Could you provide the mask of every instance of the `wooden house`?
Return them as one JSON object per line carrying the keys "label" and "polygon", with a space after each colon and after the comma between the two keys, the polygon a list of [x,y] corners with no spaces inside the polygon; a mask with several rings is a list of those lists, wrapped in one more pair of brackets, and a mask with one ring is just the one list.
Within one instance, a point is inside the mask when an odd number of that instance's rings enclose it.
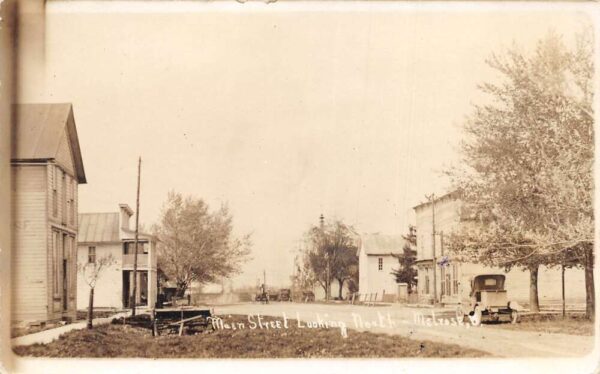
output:
{"label": "wooden house", "polygon": [[[112,256],[114,262],[100,273],[94,291],[94,306],[100,308],[124,309],[129,307],[133,293],[133,274],[135,246],[135,231],[130,228],[130,219],[134,213],[127,204],[119,204],[119,212],[95,213],[82,213],[79,217],[80,226],[79,230],[77,260],[81,267],[89,263],[93,263],[106,256]],[[157,299],[157,271],[156,240],[154,236],[140,232],[138,242],[136,302],[137,306],[154,307]],[[78,273],[78,309],[85,309],[88,305],[88,299],[90,290],[83,273]]]}
{"label": "wooden house", "polygon": [[393,256],[403,254],[403,249],[407,242],[401,235],[365,234],[361,236],[357,254],[359,258],[359,292],[361,296],[361,301],[371,300],[374,301],[393,301],[397,298],[398,290],[398,286],[395,276],[392,272],[399,268],[399,263],[398,258]]}
{"label": "wooden house", "polygon": [[20,104],[15,107],[15,117],[13,123],[11,156],[12,188],[11,211],[13,228],[11,266],[11,311],[13,323],[42,323],[53,321],[75,319],[76,307],[76,248],[78,228],[78,184],[87,183],[71,104]]}

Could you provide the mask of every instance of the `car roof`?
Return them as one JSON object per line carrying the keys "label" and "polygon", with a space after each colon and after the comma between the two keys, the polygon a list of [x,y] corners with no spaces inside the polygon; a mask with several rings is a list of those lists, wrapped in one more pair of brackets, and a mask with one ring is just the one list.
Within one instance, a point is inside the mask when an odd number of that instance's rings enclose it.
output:
{"label": "car roof", "polygon": [[505,279],[506,276],[503,274],[482,274],[475,276],[474,279],[483,278],[500,278]]}

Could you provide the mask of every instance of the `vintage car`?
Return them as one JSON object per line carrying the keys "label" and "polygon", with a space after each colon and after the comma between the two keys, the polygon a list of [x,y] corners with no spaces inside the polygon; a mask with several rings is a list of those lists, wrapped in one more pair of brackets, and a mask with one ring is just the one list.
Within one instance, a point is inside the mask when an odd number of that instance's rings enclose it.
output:
{"label": "vintage car", "polygon": [[289,289],[280,289],[279,297],[279,301],[291,301],[291,290]]}
{"label": "vintage car", "polygon": [[[508,301],[507,292],[504,287],[505,281],[505,275],[499,274],[482,274],[472,278],[470,282],[470,289],[465,290],[464,294],[460,295],[460,299],[456,314],[457,319],[463,321],[467,317],[470,321],[472,325],[478,326],[484,321],[495,321],[504,320],[513,323],[517,323],[519,316],[517,303]],[[466,290],[470,291],[467,296]]]}
{"label": "vintage car", "polygon": [[315,300],[315,294],[311,291],[303,291],[302,294],[302,301],[305,302],[314,302]]}
{"label": "vintage car", "polygon": [[255,295],[255,301],[264,303],[268,303],[269,301],[269,297],[268,293],[264,292],[257,292]]}

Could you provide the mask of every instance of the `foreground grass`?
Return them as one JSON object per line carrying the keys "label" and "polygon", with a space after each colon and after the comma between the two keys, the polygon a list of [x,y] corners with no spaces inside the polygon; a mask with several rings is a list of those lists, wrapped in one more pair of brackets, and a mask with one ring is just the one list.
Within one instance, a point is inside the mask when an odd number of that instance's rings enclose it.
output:
{"label": "foreground grass", "polygon": [[[299,329],[294,321],[290,321],[289,329],[262,329],[220,330],[185,336],[167,335],[152,338],[150,330],[121,325],[103,325],[90,330],[71,331],[50,344],[36,344],[28,346],[20,346],[13,348],[16,354],[24,356],[51,357],[132,357],[155,358],[328,358],[351,357],[480,357],[487,356],[487,353],[454,345],[414,340],[403,337],[349,330],[347,339],[342,338],[339,329]],[[247,321],[246,316],[235,315],[222,318],[227,323]],[[277,321],[277,318],[265,317],[269,321]]]}
{"label": "foreground grass", "polygon": [[583,314],[569,314],[563,319],[561,314],[549,314],[544,313],[538,314],[521,315],[519,323],[515,324],[505,323],[494,325],[496,327],[514,330],[523,330],[547,333],[559,333],[577,335],[594,336],[594,322],[587,320]]}

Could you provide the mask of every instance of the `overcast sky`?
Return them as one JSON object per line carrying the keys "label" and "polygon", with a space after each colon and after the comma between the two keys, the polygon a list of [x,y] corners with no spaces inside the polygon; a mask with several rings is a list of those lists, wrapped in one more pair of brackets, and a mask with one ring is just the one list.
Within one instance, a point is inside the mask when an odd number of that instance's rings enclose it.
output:
{"label": "overcast sky", "polygon": [[207,6],[186,13],[161,10],[138,12],[142,3],[125,11],[88,11],[82,4],[50,2],[45,25],[45,82],[27,82],[22,93],[22,101],[72,102],[88,183],[80,186],[80,212],[115,211],[121,202],[135,206],[136,160],[142,155],[141,219],[147,227],[156,221],[169,189],[203,198],[213,207],[229,202],[237,233],[253,232],[253,258],[236,282],[254,284],[265,269],[268,283],[285,284],[291,275],[293,256],[303,232],[323,213],[327,219],[337,218],[355,226],[359,232],[402,234],[413,219],[412,207],[424,200],[424,194],[447,192],[448,183],[438,172],[456,160],[461,122],[473,103],[481,100],[476,84],[496,77],[483,61],[494,51],[500,51],[515,42],[528,48],[552,27],[570,41],[586,19],[571,12],[430,12],[389,11],[384,12],[280,11],[277,4],[247,13]]}

